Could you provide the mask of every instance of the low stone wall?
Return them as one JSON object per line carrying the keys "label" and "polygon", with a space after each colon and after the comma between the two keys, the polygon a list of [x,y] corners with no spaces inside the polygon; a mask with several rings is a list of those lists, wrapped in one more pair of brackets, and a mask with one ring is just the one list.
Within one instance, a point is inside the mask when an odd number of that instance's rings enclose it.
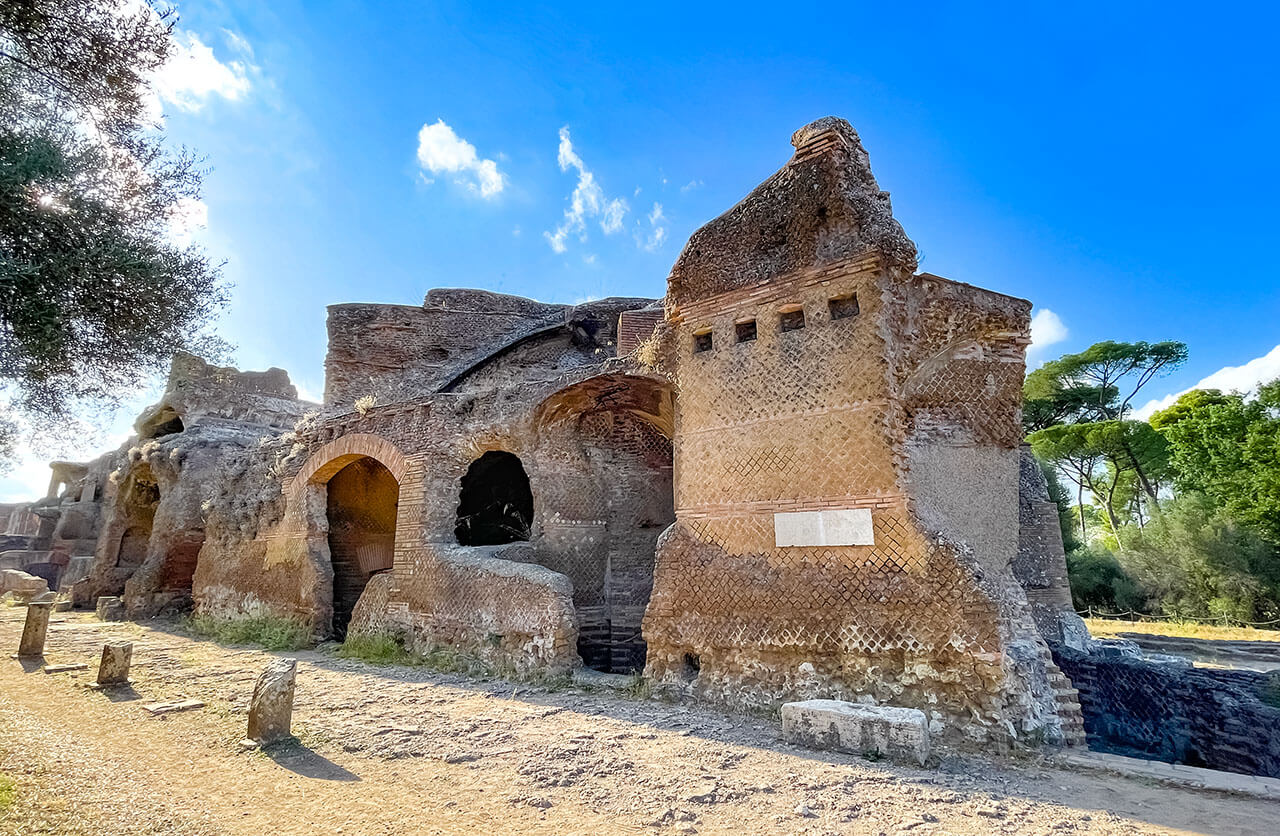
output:
{"label": "low stone wall", "polygon": [[427,652],[442,646],[455,647],[500,665],[511,665],[521,672],[536,669],[552,673],[566,673],[579,664],[572,584],[564,575],[534,564],[514,562],[497,556],[505,547],[468,547],[440,544],[410,551],[404,557],[413,570],[408,575],[379,574],[371,578],[354,611],[347,635],[391,635],[403,640],[410,651]]}
{"label": "low stone wall", "polygon": [[1055,648],[1055,659],[1079,693],[1089,747],[1097,751],[1262,776],[1280,777],[1280,709],[1261,701],[1265,693],[1280,693],[1277,675],[1238,670],[1196,668],[1186,661],[1144,659],[1134,650],[1099,641],[1088,654],[1064,647]]}

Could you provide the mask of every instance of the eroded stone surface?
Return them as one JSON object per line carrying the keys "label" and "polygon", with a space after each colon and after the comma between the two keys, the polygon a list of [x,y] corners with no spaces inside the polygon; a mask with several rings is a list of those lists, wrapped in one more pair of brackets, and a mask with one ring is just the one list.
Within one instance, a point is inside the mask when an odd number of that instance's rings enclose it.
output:
{"label": "eroded stone surface", "polygon": [[33,602],[27,605],[26,616],[17,656],[22,657],[39,657],[43,655],[45,644],[49,619],[53,606],[52,602]]}
{"label": "eroded stone surface", "polygon": [[931,753],[928,720],[921,710],[897,707],[863,705],[842,701],[817,699],[783,704],[781,711],[784,738],[790,743],[812,748],[872,756],[884,756],[895,760],[925,765]]}
{"label": "eroded stone surface", "polygon": [[275,659],[268,664],[256,683],[251,700],[249,713],[247,739],[266,745],[290,737],[294,690],[296,681],[297,661],[293,659]]}
{"label": "eroded stone surface", "polygon": [[124,605],[120,598],[116,596],[102,596],[97,599],[96,610],[96,614],[99,619],[103,621],[119,621],[125,619],[125,612]]}
{"label": "eroded stone surface", "polygon": [[124,684],[129,681],[129,671],[131,663],[133,646],[132,642],[108,642],[103,645],[101,658],[96,680],[98,685],[107,685]]}

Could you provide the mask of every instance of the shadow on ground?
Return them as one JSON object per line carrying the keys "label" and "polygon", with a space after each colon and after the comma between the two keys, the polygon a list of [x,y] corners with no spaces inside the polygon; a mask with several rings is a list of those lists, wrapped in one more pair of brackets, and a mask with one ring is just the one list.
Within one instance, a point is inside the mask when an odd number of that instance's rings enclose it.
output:
{"label": "shadow on ground", "polygon": [[[269,651],[257,646],[227,645],[193,634],[176,620],[160,619],[141,623],[148,630],[223,648],[235,655],[250,652],[291,658],[329,672],[369,676],[400,683],[425,683],[558,710],[606,717],[634,725],[676,733],[712,746],[737,745],[837,767],[851,766],[871,771],[872,776],[858,776],[854,781],[891,781],[912,793],[952,787],[961,798],[977,797],[993,804],[1010,797],[1059,804],[1066,808],[1096,814],[1100,809],[1162,827],[1181,829],[1205,827],[1175,804],[1164,804],[1160,796],[1168,791],[1170,802],[1187,789],[1141,787],[1141,783],[1111,776],[1102,780],[1043,760],[1038,751],[1023,752],[1012,757],[960,752],[943,753],[932,768],[923,769],[874,762],[852,755],[799,749],[782,742],[777,717],[736,715],[695,701],[629,698],[610,689],[584,689],[569,685],[515,682],[498,677],[472,677],[464,674],[436,672],[425,667],[378,664],[337,657],[331,647],[290,651]],[[262,750],[278,765],[304,777],[332,781],[361,781],[361,777],[295,740]],[[981,786],[953,784],[948,778],[975,779]]]}
{"label": "shadow on ground", "polygon": [[264,748],[260,750],[280,766],[304,777],[325,780],[353,782],[361,780],[359,776],[317,753],[294,738]]}

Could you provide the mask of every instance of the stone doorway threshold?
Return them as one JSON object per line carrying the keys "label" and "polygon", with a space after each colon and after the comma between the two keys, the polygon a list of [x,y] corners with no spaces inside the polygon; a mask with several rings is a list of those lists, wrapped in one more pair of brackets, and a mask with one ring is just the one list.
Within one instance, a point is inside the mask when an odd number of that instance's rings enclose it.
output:
{"label": "stone doorway threshold", "polygon": [[574,670],[572,674],[572,681],[578,685],[617,690],[624,690],[634,687],[637,680],[635,675],[603,672],[583,666]]}

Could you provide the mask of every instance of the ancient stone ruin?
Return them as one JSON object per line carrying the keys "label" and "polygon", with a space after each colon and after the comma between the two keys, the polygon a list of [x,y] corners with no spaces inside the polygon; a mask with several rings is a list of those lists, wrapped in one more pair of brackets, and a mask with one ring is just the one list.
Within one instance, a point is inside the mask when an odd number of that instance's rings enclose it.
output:
{"label": "ancient stone ruin", "polygon": [[606,299],[570,307],[473,290],[431,289],[421,306],[345,304],[330,307],[324,404],[302,403],[284,372],[243,373],[178,356],[164,398],[138,420],[136,439],[87,465],[57,464],[51,494],[28,509],[11,508],[3,566],[38,575],[83,605],[117,595],[132,618],[186,608],[219,620],[279,616],[303,622],[314,637],[390,636],[417,652],[451,646],[519,671],[642,673],[659,687],[744,710],[771,709],[792,700],[847,700],[918,710],[935,740],[981,746],[1082,740],[1080,702],[1052,658],[1050,643],[1088,639],[1071,612],[1055,510],[1021,442],[1021,391],[1031,303],[916,270],[916,248],[895,219],[857,135],[846,121],[827,117],[794,133],[792,159],[737,205],[693,234],[672,270],[664,299]]}

